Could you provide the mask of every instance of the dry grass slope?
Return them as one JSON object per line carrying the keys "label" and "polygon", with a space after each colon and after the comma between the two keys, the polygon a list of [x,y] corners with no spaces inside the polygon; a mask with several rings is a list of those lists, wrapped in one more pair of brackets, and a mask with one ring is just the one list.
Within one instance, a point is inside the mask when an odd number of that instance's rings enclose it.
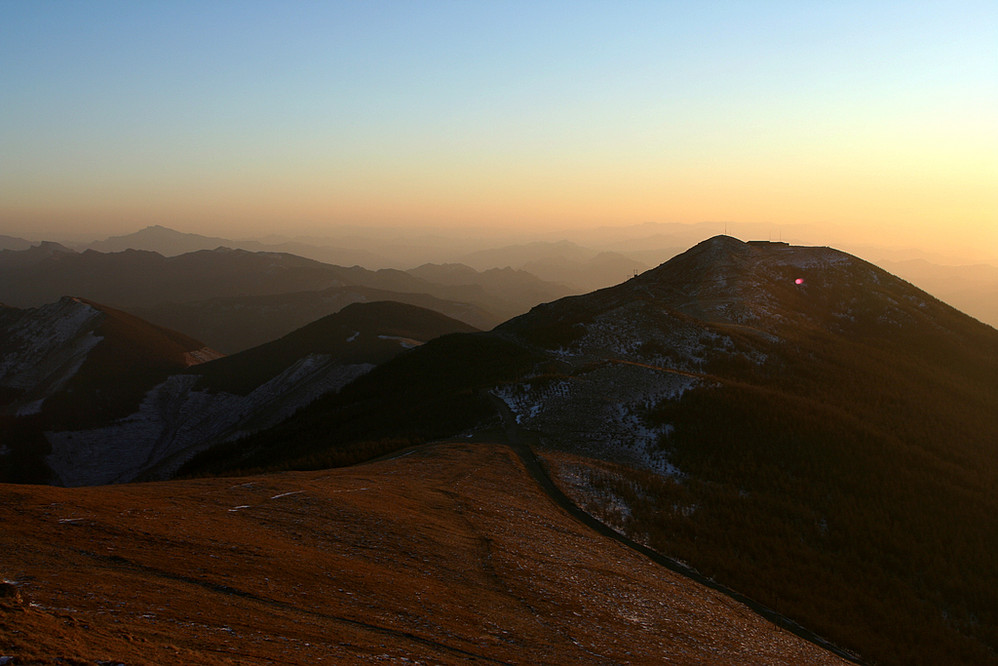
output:
{"label": "dry grass slope", "polygon": [[24,663],[86,663],[111,659],[129,663],[362,663],[387,660],[438,663],[608,664],[613,663],[811,664],[838,663],[838,659],[773,626],[731,600],[670,573],[623,546],[593,533],[556,508],[530,479],[510,449],[487,444],[449,444],[425,448],[396,459],[343,470],[79,489],[0,485],[0,574],[16,584],[16,592],[0,597],[0,654]]}

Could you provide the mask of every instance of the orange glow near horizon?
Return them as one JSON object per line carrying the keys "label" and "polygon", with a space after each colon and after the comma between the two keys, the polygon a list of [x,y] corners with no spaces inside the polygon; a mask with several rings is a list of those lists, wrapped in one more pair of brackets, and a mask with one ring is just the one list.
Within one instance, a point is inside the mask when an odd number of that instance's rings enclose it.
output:
{"label": "orange glow near horizon", "polygon": [[742,165],[702,165],[698,167],[637,171],[586,164],[574,166],[534,164],[519,172],[484,168],[478,172],[388,170],[326,180],[313,173],[300,176],[231,178],[200,186],[95,188],[85,192],[65,188],[62,198],[22,202],[0,208],[4,231],[29,232],[82,224],[108,234],[131,232],[154,223],[199,233],[232,236],[277,233],[332,234],[338,225],[456,228],[475,226],[522,232],[638,224],[650,221],[682,222],[725,221],[735,224],[826,225],[832,238],[853,238],[853,242],[937,244],[978,249],[998,248],[994,187],[981,172],[961,177],[952,172],[932,173],[927,169],[906,179],[897,173],[850,173],[833,167],[798,171],[778,165],[769,171],[747,169]]}
{"label": "orange glow near horizon", "polygon": [[0,43],[0,88],[6,92],[0,146],[0,233],[27,237],[124,234],[154,223],[205,235],[244,237],[271,233],[329,235],[342,225],[491,230],[522,234],[662,222],[821,227],[812,241],[941,247],[998,263],[998,90],[993,48],[998,9],[994,4],[820,7],[774,0],[751,7],[736,2],[679,9],[668,3],[578,9],[567,26],[563,7],[479,3],[396,5],[389,14],[364,5],[301,6],[277,16],[262,6],[238,10],[219,5],[198,15],[138,4],[125,13],[67,5],[54,9],[12,5],[0,9],[6,37]]}

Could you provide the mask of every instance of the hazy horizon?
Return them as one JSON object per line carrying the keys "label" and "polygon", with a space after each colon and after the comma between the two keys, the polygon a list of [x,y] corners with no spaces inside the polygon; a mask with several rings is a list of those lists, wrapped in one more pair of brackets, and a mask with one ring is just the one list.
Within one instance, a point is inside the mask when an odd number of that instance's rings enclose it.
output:
{"label": "hazy horizon", "polygon": [[160,4],[38,2],[0,6],[0,89],[6,91],[0,140],[0,233],[32,239],[101,239],[158,224],[183,232],[232,238],[305,235],[335,238],[347,229],[421,231],[488,238],[568,238],[601,227],[625,229],[644,223],[706,223],[740,238],[773,238],[849,248],[867,245],[934,252],[971,263],[998,259],[998,5],[991,2],[804,5],[789,2],[681,4],[383,2],[285,6],[264,3]]}

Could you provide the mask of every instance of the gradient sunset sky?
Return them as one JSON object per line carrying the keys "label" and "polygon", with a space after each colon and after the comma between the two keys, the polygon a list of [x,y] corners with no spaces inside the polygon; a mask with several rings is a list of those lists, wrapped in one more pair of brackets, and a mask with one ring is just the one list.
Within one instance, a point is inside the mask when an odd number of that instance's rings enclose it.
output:
{"label": "gradient sunset sky", "polygon": [[26,236],[127,233],[153,223],[205,234],[333,233],[340,224],[541,229],[662,222],[732,221],[870,229],[900,245],[945,243],[998,252],[998,2],[567,2],[406,1],[323,2],[62,2],[0,1],[0,233]]}

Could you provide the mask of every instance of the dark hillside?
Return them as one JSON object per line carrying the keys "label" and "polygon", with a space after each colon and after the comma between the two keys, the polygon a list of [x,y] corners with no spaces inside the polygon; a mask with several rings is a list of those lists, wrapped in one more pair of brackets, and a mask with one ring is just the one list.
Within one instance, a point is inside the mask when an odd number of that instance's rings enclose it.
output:
{"label": "dark hillside", "polygon": [[220,446],[198,456],[181,470],[181,474],[228,474],[250,470],[313,469],[353,464],[405,447],[461,433],[495,418],[494,408],[484,390],[497,383],[515,380],[544,358],[502,338],[488,333],[455,334],[437,338],[380,366],[346,386],[340,393],[321,399],[281,425],[248,438]]}
{"label": "dark hillside", "polygon": [[171,375],[220,355],[198,341],[180,333],[154,325],[123,312],[84,299],[65,297],[57,302],[33,309],[0,308],[0,480],[7,482],[50,482],[50,471],[44,459],[52,451],[45,432],[66,428],[84,429],[104,425],[134,412],[148,390]]}
{"label": "dark hillside", "polygon": [[201,378],[200,386],[236,394],[245,395],[300,359],[305,351],[312,354],[330,354],[343,364],[364,363],[380,364],[397,355],[402,347],[412,347],[449,333],[475,331],[473,327],[428,309],[394,302],[384,302],[350,304],[338,312],[311,323],[276,340],[189,370]]}
{"label": "dark hillside", "polygon": [[[992,556],[998,544],[998,333],[875,267],[830,249],[745,245],[731,239],[715,239],[619,287],[544,306],[500,328],[528,341],[571,349],[577,367],[576,378],[597,376],[580,363],[601,359],[691,381],[665,399],[651,397],[645,385],[628,411],[644,430],[658,433],[645,452],[648,460],[667,460],[671,474],[650,474],[631,465],[614,474],[593,471],[589,483],[603,494],[602,513],[661,551],[689,562],[705,573],[782,611],[877,663],[988,663],[996,661],[998,642],[998,561]],[[579,447],[578,436],[566,438],[566,414],[583,415],[593,399],[579,390],[566,408],[546,392],[507,393],[522,414],[540,412],[529,421],[553,447]],[[612,439],[602,449],[586,446],[587,453],[611,461],[628,462]],[[642,378],[610,375],[621,397]]]}
{"label": "dark hillside", "polygon": [[233,354],[270,342],[326,316],[340,311],[350,304],[391,300],[433,310],[482,330],[490,329],[502,321],[499,317],[475,305],[447,300],[420,293],[401,293],[359,286],[344,286],[312,291],[259,295],[220,297],[182,303],[171,302],[129,307],[128,311],[149,321],[178,330],[185,331],[224,353]]}
{"label": "dark hillside", "polygon": [[200,470],[341,464],[495,422],[483,391],[503,399],[520,427],[533,431],[546,448],[590,457],[589,471],[561,471],[565,490],[628,533],[759,600],[875,663],[986,663],[998,661],[998,558],[998,349],[998,333],[867,262],[829,248],[809,248],[716,237],[619,286],[538,306],[487,334],[447,336],[386,364],[281,427],[201,461]]}
{"label": "dark hillside", "polygon": [[21,402],[38,400],[37,407],[20,406],[19,411],[28,414],[39,412],[45,427],[54,428],[70,423],[80,425],[104,423],[134,411],[146,390],[169,375],[220,355],[196,340],[176,331],[154,325],[119,310],[81,298],[65,297],[56,303],[40,308],[21,310],[6,307],[0,324],[5,324],[0,336],[4,343],[2,384],[11,399],[15,394]]}
{"label": "dark hillside", "polygon": [[[83,299],[77,300],[100,311],[105,315],[94,333],[102,339],[94,347],[78,371],[68,383],[65,390],[54,395],[46,401],[43,411],[51,427],[83,427],[105,423],[134,412],[146,390],[171,374],[220,356],[200,342],[181,333],[153,325],[127,313]],[[78,396],[89,396],[84,401]]]}
{"label": "dark hillside", "polygon": [[0,338],[9,352],[0,354],[0,419],[4,437],[0,451],[0,465],[14,468],[5,480],[52,482],[70,486],[107,484],[170,477],[188,458],[211,446],[272,427],[325,394],[334,393],[355,378],[404,351],[447,333],[475,331],[472,327],[425,308],[393,302],[357,303],[263,346],[223,358],[184,335],[147,323],[133,316],[80,299],[67,299],[38,310],[0,309]]}

